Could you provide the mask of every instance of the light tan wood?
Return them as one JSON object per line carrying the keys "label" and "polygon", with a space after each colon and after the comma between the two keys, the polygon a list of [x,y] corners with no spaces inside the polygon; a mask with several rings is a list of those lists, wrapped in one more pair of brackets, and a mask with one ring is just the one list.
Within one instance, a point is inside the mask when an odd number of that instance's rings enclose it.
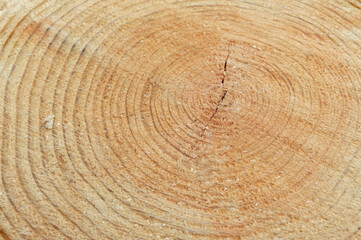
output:
{"label": "light tan wood", "polygon": [[361,2],[356,0],[251,1],[239,0],[156,0],[152,1],[128,0],[11,0],[0,2],[0,234],[3,239],[297,239],[361,239],[361,107]]}

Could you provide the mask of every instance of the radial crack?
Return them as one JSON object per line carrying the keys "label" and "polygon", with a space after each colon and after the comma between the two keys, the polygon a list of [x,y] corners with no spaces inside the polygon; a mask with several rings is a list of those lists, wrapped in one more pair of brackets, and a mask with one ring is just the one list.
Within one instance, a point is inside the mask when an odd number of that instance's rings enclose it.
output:
{"label": "radial crack", "polygon": [[222,95],[220,100],[218,102],[214,112],[213,113],[210,118],[209,120],[210,122],[218,111],[220,106],[224,99],[228,91],[224,91]]}
{"label": "radial crack", "polygon": [[224,82],[227,75],[227,68],[228,60],[230,55],[229,46],[228,47],[228,53],[227,55],[224,63],[223,74],[221,78],[221,87],[223,91],[222,95],[220,99],[217,103],[216,107],[214,111],[210,117],[207,123],[202,132],[201,136],[203,137],[210,121],[212,121],[212,120],[218,111],[223,101],[227,94],[228,90],[224,90]]}
{"label": "radial crack", "polygon": [[[223,88],[224,80],[225,80],[227,73],[227,68],[228,60],[230,55],[229,46],[228,47],[228,53],[224,63],[223,75],[221,79],[221,84],[222,90]],[[211,121],[216,113],[218,112],[220,106],[226,95],[228,91],[229,90],[224,90],[223,89],[223,93],[220,100],[218,102],[214,112],[213,113],[210,118],[209,121]]]}
{"label": "radial crack", "polygon": [[224,68],[223,75],[221,81],[222,87],[224,83],[224,81],[226,77],[227,71],[226,73],[227,69],[228,59],[230,55],[230,53],[228,50],[228,54],[227,56],[224,64]]}
{"label": "radial crack", "polygon": [[202,132],[201,137],[203,137],[205,133],[205,132],[208,127],[209,122],[212,121],[213,117],[215,116],[219,109],[223,101],[226,96],[228,91],[226,90],[227,91],[223,91],[223,93],[219,101],[218,102],[216,107],[213,113],[209,119],[207,123]]}

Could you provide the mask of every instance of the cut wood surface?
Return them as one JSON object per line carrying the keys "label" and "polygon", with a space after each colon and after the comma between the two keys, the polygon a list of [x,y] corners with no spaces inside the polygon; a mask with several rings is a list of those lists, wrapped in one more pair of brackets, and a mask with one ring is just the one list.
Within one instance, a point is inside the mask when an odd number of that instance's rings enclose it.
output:
{"label": "cut wood surface", "polygon": [[0,239],[105,239],[361,239],[361,1],[355,0],[126,0],[0,0]]}

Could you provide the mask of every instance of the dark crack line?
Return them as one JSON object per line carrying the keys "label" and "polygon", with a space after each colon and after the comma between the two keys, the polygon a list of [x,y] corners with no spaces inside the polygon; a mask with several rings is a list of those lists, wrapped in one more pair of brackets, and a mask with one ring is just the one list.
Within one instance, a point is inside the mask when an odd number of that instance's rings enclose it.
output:
{"label": "dark crack line", "polygon": [[[222,96],[221,97],[217,104],[215,109],[213,113],[209,119],[205,127],[202,132],[201,136],[203,137],[208,126],[210,121],[212,121],[212,120],[218,111],[222,103],[228,92],[228,90],[223,90]],[[223,74],[221,80],[221,88],[223,89],[224,82],[227,75],[227,68],[228,60],[230,55],[229,46],[228,47],[228,54],[225,60],[223,71]]]}
{"label": "dark crack line", "polygon": [[208,128],[209,123],[210,123],[218,111],[220,107],[228,92],[227,90],[225,91],[223,91],[223,93],[219,101],[218,102],[216,107],[213,113],[207,122],[207,123],[202,132],[201,137],[203,137],[207,128]]}
{"label": "dark crack line", "polygon": [[228,50],[228,54],[225,61],[224,65],[224,69],[222,78],[221,83],[223,88],[224,81],[226,77],[227,73],[226,70],[227,72],[228,57],[229,59],[230,53]]}
{"label": "dark crack line", "polygon": [[[227,75],[227,68],[228,60],[230,55],[229,46],[228,47],[228,53],[224,63],[223,75],[221,80],[221,84],[222,90],[223,88],[224,81]],[[218,102],[214,112],[213,113],[210,118],[208,122],[210,122],[218,111],[220,106],[224,99],[228,91],[223,89],[223,93],[220,100]]]}
{"label": "dark crack line", "polygon": [[209,122],[211,121],[218,111],[220,106],[222,103],[228,91],[224,91],[222,96],[221,98],[218,102],[214,112],[213,113],[208,121]]}

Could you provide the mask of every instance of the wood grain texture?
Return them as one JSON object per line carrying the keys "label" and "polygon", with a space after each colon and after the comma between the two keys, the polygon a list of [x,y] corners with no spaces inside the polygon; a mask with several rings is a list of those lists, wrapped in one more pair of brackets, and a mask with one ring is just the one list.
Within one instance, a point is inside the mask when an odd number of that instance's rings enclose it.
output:
{"label": "wood grain texture", "polygon": [[361,239],[361,2],[357,0],[272,0],[268,1],[254,0],[130,0],[2,0],[0,7],[0,238],[7,239],[259,239]]}

